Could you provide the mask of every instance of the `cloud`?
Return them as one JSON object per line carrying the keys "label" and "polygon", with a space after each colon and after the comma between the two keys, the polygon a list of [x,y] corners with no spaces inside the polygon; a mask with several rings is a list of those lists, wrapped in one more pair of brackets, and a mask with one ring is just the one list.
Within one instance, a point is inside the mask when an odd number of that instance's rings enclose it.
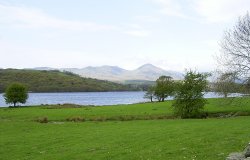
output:
{"label": "cloud", "polygon": [[183,18],[187,18],[187,17],[183,12],[183,8],[184,6],[179,2],[181,1],[171,0],[155,0],[153,1],[157,3],[162,6],[161,7],[160,12],[163,14],[170,16],[174,16]]}
{"label": "cloud", "polygon": [[228,22],[232,20],[237,18],[239,16],[246,14],[247,10],[250,10],[250,1],[248,0],[192,0],[193,5],[193,9],[197,12],[199,16],[203,17],[208,22],[214,23],[215,22]]}
{"label": "cloud", "polygon": [[13,6],[0,4],[0,24],[5,25],[17,27],[28,28],[51,28],[55,29],[72,30],[83,31],[87,30],[88,31],[107,30],[111,30],[118,29],[114,26],[108,25],[103,25],[92,22],[86,22],[71,20],[66,20],[54,17],[51,16],[38,9],[23,7],[17,6]]}
{"label": "cloud", "polygon": [[131,30],[125,31],[126,34],[137,37],[146,37],[150,35],[150,32],[145,30],[141,30],[137,29],[139,30]]}
{"label": "cloud", "polygon": [[136,16],[133,18],[137,21],[148,22],[153,23],[161,21],[160,20],[160,18],[156,16]]}
{"label": "cloud", "polygon": [[41,10],[40,10],[36,8],[30,8],[22,6],[5,5],[1,4],[0,5],[0,24],[3,25],[14,27],[24,28],[29,29],[55,29],[75,31],[101,31],[106,30],[111,31],[115,31],[119,33],[125,34],[136,37],[145,37],[149,35],[149,32],[145,30],[140,26],[137,24],[129,24],[121,26],[107,25],[99,24],[92,22],[86,22],[74,20],[67,20],[58,18],[47,14]]}
{"label": "cloud", "polygon": [[122,32],[128,35],[135,37],[146,37],[150,35],[150,31],[147,30],[143,27],[137,23],[132,23],[130,24],[125,24],[123,27],[123,28]]}
{"label": "cloud", "polygon": [[250,1],[248,0],[187,0],[183,1],[171,0],[154,0],[152,1],[160,5],[160,12],[168,16],[172,16],[181,18],[185,18],[195,20],[211,23],[222,23],[229,22],[235,19],[239,16],[246,14],[247,11],[250,11]]}
{"label": "cloud", "polygon": [[101,55],[95,53],[82,50],[78,50],[56,49],[48,49],[32,47],[33,46],[14,45],[11,43],[6,42],[0,39],[0,63],[2,68],[28,68],[42,66],[42,67],[46,66],[56,68],[78,67],[79,68],[84,67],[88,65],[94,65],[94,66],[102,64],[108,64],[116,59],[109,58],[112,56],[104,56],[101,58],[95,58]]}

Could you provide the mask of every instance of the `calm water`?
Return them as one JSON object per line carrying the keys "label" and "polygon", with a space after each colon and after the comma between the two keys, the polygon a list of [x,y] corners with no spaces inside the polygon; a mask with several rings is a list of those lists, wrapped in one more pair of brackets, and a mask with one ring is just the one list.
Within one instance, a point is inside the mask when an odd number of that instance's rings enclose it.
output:
{"label": "calm water", "polygon": [[[130,104],[134,103],[145,102],[149,100],[143,98],[144,94],[144,92],[76,92],[78,93],[72,92],[74,93],[70,92],[68,93],[29,93],[29,98],[26,104],[24,105],[30,105],[51,104],[59,104],[70,103],[84,105],[107,105],[126,104]],[[210,92],[205,94],[206,99],[207,98],[212,98],[221,97],[216,94],[212,92]],[[3,96],[3,94],[0,94],[0,106],[3,107],[9,106],[7,104],[6,106]]]}
{"label": "calm water", "polygon": [[[26,104],[24,105],[30,105],[51,104],[60,104],[69,103],[85,105],[106,105],[125,104],[129,104],[147,101],[143,98],[144,92],[68,92],[66,93],[29,93],[29,98]],[[0,94],[0,106],[6,107],[7,106],[4,101],[3,94]]]}

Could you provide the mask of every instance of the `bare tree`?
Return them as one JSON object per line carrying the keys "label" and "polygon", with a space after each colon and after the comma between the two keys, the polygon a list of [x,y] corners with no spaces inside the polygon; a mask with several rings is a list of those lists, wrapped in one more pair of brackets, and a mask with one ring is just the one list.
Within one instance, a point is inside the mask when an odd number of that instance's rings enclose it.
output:
{"label": "bare tree", "polygon": [[247,14],[239,18],[238,22],[236,24],[233,29],[226,31],[222,40],[220,44],[222,54],[221,55],[218,59],[219,63],[224,67],[225,67],[226,71],[231,73],[236,72],[239,76],[243,77],[248,78],[250,77],[250,17],[248,11]]}
{"label": "bare tree", "polygon": [[234,73],[220,73],[215,82],[213,87],[214,91],[218,93],[219,95],[223,95],[225,99],[226,98],[227,98],[230,93],[236,93],[238,91],[237,84],[235,83],[237,78],[236,77]]}

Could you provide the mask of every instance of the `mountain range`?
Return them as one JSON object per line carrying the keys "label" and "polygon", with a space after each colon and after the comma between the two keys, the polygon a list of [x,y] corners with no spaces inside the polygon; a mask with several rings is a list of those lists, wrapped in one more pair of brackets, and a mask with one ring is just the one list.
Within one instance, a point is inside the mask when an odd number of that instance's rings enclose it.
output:
{"label": "mountain range", "polygon": [[134,70],[128,70],[115,66],[108,66],[108,65],[97,67],[91,67],[91,66],[84,68],[62,68],[58,69],[54,68],[42,67],[33,68],[33,69],[38,70],[53,70],[68,71],[79,75],[83,77],[94,78],[103,80],[107,80],[117,82],[122,82],[134,80],[150,81],[154,81],[158,78],[163,75],[170,76],[174,79],[177,80],[183,79],[183,74],[177,71],[165,70],[161,68],[155,66],[151,64],[145,64]]}

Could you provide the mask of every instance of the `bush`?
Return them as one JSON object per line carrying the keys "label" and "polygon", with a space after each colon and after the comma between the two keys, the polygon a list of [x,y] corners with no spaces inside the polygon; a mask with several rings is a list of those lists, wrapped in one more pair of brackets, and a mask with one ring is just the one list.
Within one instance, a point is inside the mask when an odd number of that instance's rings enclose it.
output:
{"label": "bush", "polygon": [[48,118],[46,117],[41,117],[36,120],[36,121],[40,123],[48,123]]}
{"label": "bush", "polygon": [[77,116],[78,117],[71,117],[66,119],[66,121],[75,122],[84,122],[85,120],[85,118]]}
{"label": "bush", "polygon": [[203,108],[206,103],[206,99],[203,98],[204,92],[207,88],[208,83],[206,79],[207,78],[207,74],[202,74],[191,71],[190,71],[186,73],[184,80],[180,85],[178,88],[178,90],[173,103],[174,111],[176,115],[181,117],[182,118],[198,118],[202,117],[201,112]]}
{"label": "bush", "polygon": [[78,116],[74,117],[72,117],[65,119],[68,121],[77,122],[81,122],[85,121],[85,118]]}

